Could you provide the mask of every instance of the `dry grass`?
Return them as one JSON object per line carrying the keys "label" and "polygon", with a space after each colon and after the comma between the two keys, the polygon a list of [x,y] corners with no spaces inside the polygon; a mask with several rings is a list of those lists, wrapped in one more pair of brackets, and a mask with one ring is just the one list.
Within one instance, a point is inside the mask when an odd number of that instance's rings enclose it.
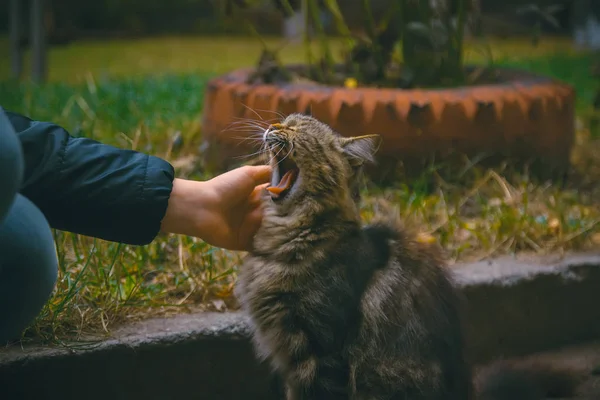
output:
{"label": "dry grass", "polygon": [[[200,114],[202,106],[202,92],[209,76],[255,62],[261,47],[254,41],[242,39],[161,38],[131,41],[84,42],[54,49],[50,53],[51,66],[50,83],[43,86],[0,82],[0,104],[38,119],[55,121],[74,133],[89,136],[121,147],[137,149],[167,158],[175,165],[179,176],[200,179],[206,178],[195,157],[201,138]],[[420,179],[386,188],[366,187],[363,213],[367,220],[383,202],[399,207],[401,214],[445,247],[453,263],[521,251],[542,252],[592,248],[600,243],[600,148],[585,123],[578,128],[578,143],[574,153],[574,174],[565,188],[531,179],[508,168],[489,170],[475,165],[459,173],[451,173],[440,166],[434,166]],[[161,235],[152,244],[142,247],[126,246],[62,232],[55,232],[60,261],[60,272],[56,292],[25,337],[48,340],[79,339],[91,333],[102,333],[127,320],[194,309],[225,310],[236,306],[231,294],[241,255],[210,247],[199,239],[173,235]],[[534,49],[525,41],[492,41],[490,47],[496,61],[521,65],[569,80],[584,93],[582,107],[588,106],[593,80],[585,75],[587,59],[579,57],[565,41],[542,42],[541,48]],[[302,53],[296,44],[284,48],[285,61],[301,61]],[[480,63],[487,59],[482,48],[471,44],[467,57]],[[7,76],[7,65],[1,63],[0,80]],[[0,53],[6,49],[6,41],[0,41]]]}

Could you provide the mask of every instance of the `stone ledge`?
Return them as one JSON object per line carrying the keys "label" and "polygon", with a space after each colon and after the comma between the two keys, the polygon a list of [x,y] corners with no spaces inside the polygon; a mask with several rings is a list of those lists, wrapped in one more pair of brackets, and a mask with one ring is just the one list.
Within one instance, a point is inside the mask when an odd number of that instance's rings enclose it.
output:
{"label": "stone ledge", "polygon": [[[267,400],[279,398],[277,382],[269,375],[267,366],[256,361],[248,337],[247,317],[238,312],[228,313],[204,313],[149,320],[128,325],[114,331],[111,339],[97,343],[84,350],[75,351],[62,348],[12,347],[0,350],[0,399],[72,398],[101,399],[261,399]],[[595,307],[600,295],[600,252],[555,257],[508,257],[453,267],[456,281],[468,300],[467,330],[471,356],[476,363],[485,363],[497,357],[513,357],[552,349],[600,337],[600,307]]]}
{"label": "stone ledge", "polygon": [[578,342],[597,339],[600,335],[600,307],[594,307],[600,299],[600,252],[572,254],[564,257],[553,256],[543,257],[522,256],[517,258],[507,257],[455,267],[455,279],[467,299],[467,323],[469,346],[474,362],[485,362],[499,356],[517,356],[546,350]]}

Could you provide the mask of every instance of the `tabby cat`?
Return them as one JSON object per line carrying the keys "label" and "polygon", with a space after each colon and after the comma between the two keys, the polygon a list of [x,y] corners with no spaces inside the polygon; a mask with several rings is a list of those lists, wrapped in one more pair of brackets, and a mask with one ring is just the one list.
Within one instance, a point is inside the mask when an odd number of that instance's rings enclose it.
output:
{"label": "tabby cat", "polygon": [[[271,125],[262,136],[273,166],[272,182],[265,192],[263,222],[255,238],[254,248],[245,259],[236,288],[236,295],[252,321],[254,345],[260,358],[267,359],[284,380],[287,400],[328,399],[378,400],[389,399],[465,400],[485,397],[475,387],[471,368],[464,355],[464,340],[461,319],[461,300],[445,268],[441,251],[435,246],[419,242],[392,217],[363,227],[358,209],[359,193],[359,171],[365,163],[372,162],[380,141],[376,135],[347,138],[336,133],[327,125],[312,117],[293,113],[278,124]],[[490,377],[489,399],[503,398],[490,393],[498,388],[496,375]]]}

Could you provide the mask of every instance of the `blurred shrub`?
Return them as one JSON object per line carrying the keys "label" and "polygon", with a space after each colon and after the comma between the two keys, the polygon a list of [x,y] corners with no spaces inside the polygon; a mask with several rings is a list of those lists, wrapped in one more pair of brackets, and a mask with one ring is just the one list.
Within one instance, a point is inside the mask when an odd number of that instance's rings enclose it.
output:
{"label": "blurred shrub", "polygon": [[[48,2],[49,11],[47,20],[53,40],[59,42],[84,36],[129,35],[141,35],[165,33],[240,34],[247,34],[246,26],[238,21],[228,22],[219,17],[218,5],[225,0],[100,0],[84,2],[77,0],[56,0]],[[506,0],[502,2],[494,0],[480,0],[482,13],[496,15],[507,22],[531,22],[524,18],[520,18],[513,12],[516,6],[533,2],[541,6],[559,3],[564,4],[567,12],[574,0]],[[281,14],[278,5],[279,0],[251,0],[255,2],[263,2],[263,6],[257,9],[248,10],[243,19],[252,21],[261,34],[276,34],[281,32]],[[352,28],[361,26],[364,22],[360,1],[338,1],[346,23]],[[10,0],[0,0],[0,33],[7,33],[8,21],[8,5]],[[370,4],[374,17],[379,19],[388,7],[390,0],[371,0]],[[20,0],[25,11],[23,17],[27,19],[28,0]],[[560,25],[566,25],[569,13],[565,12]],[[292,7],[298,7],[299,0],[291,0]]]}
{"label": "blurred shrub", "polygon": [[[219,19],[216,6],[217,0],[100,0],[85,2],[78,0],[49,1],[46,18],[49,31],[55,42],[87,36],[100,36],[115,35],[119,36],[146,35],[165,33],[177,34],[192,33],[236,34],[247,33],[244,26]],[[243,17],[253,19],[264,33],[280,33],[280,19],[273,21],[274,15],[278,15],[276,8],[264,9],[249,12]],[[0,33],[8,31],[8,6],[10,0],[0,0]],[[27,23],[29,2],[22,1],[24,23]],[[25,28],[24,35],[28,33]]]}

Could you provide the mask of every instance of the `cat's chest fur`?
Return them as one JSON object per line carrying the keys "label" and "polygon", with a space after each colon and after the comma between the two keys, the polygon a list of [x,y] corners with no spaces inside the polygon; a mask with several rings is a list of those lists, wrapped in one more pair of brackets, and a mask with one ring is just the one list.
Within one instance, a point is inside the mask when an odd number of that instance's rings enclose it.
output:
{"label": "cat's chest fur", "polygon": [[317,262],[310,260],[303,260],[292,263],[282,263],[255,257],[249,257],[245,260],[239,281],[240,290],[246,292],[245,297],[252,312],[258,312],[254,308],[259,300],[255,296],[264,297],[263,302],[268,302],[267,299],[276,300],[270,297],[276,294],[291,296],[295,297],[298,302],[289,304],[301,309],[326,304],[328,300],[321,297],[325,292],[334,293],[344,290],[348,290],[347,271],[347,266],[328,259]]}
{"label": "cat's chest fur", "polygon": [[338,308],[338,313],[333,313],[331,307],[348,299],[353,291],[348,279],[346,266],[334,262],[330,259],[316,261],[310,258],[292,263],[283,263],[259,257],[249,256],[245,261],[239,277],[236,293],[253,322],[259,330],[295,329],[300,326],[306,330],[310,330],[312,325],[318,324],[321,319],[328,319],[332,322],[344,315],[344,310]]}
{"label": "cat's chest fur", "polygon": [[[236,287],[236,294],[252,323],[254,343],[261,358],[270,358],[279,369],[284,369],[294,356],[301,357],[304,351],[322,356],[333,355],[335,362],[343,362],[345,344],[358,324],[360,298],[368,278],[365,271],[370,270],[368,258],[372,261],[361,231],[357,230],[342,237],[326,250],[317,248],[299,257],[284,257],[285,261],[279,261],[277,255],[269,256],[249,255],[242,266]],[[296,342],[297,338],[302,338],[302,342]]]}

